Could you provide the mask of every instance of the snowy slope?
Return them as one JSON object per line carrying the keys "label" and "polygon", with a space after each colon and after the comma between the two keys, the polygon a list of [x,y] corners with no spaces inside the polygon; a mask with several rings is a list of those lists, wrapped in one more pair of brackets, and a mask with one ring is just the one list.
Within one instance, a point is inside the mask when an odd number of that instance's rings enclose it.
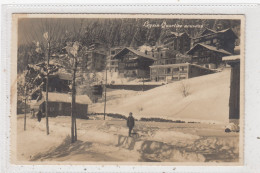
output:
{"label": "snowy slope", "polygon": [[[229,96],[230,74],[230,69],[225,69],[221,72],[189,79],[172,83],[143,92],[138,93],[137,95],[111,100],[107,102],[107,113],[117,113],[125,115],[128,115],[129,112],[133,112],[135,118],[148,117],[154,117],[177,120],[208,122],[219,122],[226,123],[228,119],[229,106],[228,108]],[[103,108],[102,102],[91,106],[89,111],[98,112],[102,112]],[[187,97],[183,97],[181,90],[183,83],[189,86],[189,94]]]}

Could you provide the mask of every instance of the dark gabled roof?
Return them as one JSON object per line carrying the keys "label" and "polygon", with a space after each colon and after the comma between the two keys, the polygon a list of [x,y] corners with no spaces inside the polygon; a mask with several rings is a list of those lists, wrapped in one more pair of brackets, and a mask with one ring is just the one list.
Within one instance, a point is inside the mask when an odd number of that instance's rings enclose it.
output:
{"label": "dark gabled roof", "polygon": [[223,49],[217,49],[217,48],[213,46],[207,45],[200,43],[199,43],[197,44],[188,51],[187,54],[192,55],[192,53],[196,48],[200,46],[212,51],[213,51],[225,54],[226,55],[231,55],[233,54]]}
{"label": "dark gabled roof", "polygon": [[[200,36],[194,38],[194,39],[199,38],[210,35],[215,34],[229,32],[231,31],[234,37],[237,38],[238,38],[231,28],[228,28],[223,30],[217,31],[207,28],[200,34]],[[205,31],[210,31],[211,33],[204,35],[203,33],[207,32]]]}
{"label": "dark gabled roof", "polygon": [[137,50],[130,48],[127,47],[123,49],[115,55],[114,56],[115,59],[118,59],[119,56],[129,52],[129,51],[141,57],[152,60],[156,60],[157,59],[153,57]]}
{"label": "dark gabled roof", "polygon": [[217,33],[217,31],[207,28],[200,34],[201,36],[205,35],[206,32],[213,33]]}

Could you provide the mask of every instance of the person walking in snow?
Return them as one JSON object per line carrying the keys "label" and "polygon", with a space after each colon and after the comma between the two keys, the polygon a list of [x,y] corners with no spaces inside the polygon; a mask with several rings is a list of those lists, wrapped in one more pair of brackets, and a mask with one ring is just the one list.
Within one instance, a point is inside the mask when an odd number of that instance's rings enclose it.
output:
{"label": "person walking in snow", "polygon": [[131,132],[135,124],[135,121],[133,115],[132,117],[132,112],[130,112],[128,117],[127,120],[127,126],[129,129],[129,136],[131,136]]}
{"label": "person walking in snow", "polygon": [[42,117],[42,113],[40,109],[37,114],[37,118],[40,123]]}

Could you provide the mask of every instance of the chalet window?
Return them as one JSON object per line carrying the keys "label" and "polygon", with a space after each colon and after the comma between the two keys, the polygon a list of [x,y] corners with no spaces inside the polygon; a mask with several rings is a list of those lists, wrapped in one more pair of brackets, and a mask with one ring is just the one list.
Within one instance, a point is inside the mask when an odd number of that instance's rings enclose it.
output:
{"label": "chalet window", "polygon": [[180,69],[180,71],[185,72],[187,71],[187,67],[185,66],[181,66]]}
{"label": "chalet window", "polygon": [[218,40],[215,38],[214,40],[213,38],[213,43],[217,43]]}
{"label": "chalet window", "polygon": [[211,40],[209,40],[204,43],[206,44],[211,44]]}
{"label": "chalet window", "polygon": [[171,68],[167,68],[165,71],[166,74],[170,74],[171,72]]}
{"label": "chalet window", "polygon": [[179,70],[179,68],[173,68],[173,69],[174,72],[178,72]]}

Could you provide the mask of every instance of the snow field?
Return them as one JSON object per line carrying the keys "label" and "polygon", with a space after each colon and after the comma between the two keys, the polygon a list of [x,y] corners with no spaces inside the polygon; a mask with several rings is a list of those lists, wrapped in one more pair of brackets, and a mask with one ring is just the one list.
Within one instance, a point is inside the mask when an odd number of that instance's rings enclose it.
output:
{"label": "snow field", "polygon": [[[133,112],[134,117],[138,119],[143,117],[148,118],[162,118],[172,120],[183,120],[187,122],[189,121],[215,123],[228,123],[229,97],[230,75],[230,69],[224,69],[224,71],[217,73],[175,82],[159,87],[143,92],[139,92],[136,94],[124,95],[124,97],[119,97],[113,100],[108,100],[106,109],[108,113],[116,113],[128,116],[129,112]],[[103,103],[99,103],[90,105],[90,112],[103,112]],[[189,95],[183,98],[181,90],[183,83],[189,87]],[[118,90],[117,95],[121,94]],[[126,93],[126,90],[121,92]]]}

